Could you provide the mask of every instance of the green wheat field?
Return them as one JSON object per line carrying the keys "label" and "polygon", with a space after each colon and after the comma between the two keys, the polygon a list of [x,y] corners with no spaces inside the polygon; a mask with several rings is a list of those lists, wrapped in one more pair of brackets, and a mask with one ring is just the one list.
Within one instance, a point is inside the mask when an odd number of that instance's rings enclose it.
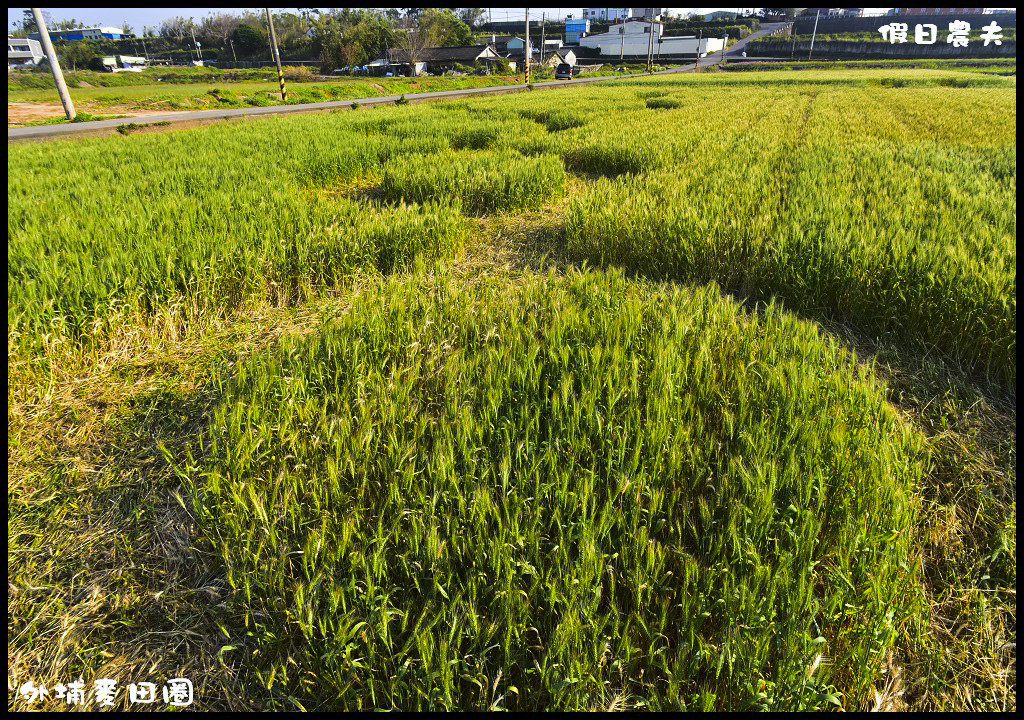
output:
{"label": "green wheat field", "polygon": [[866,70],[721,73],[632,79],[498,97],[227,123],[195,129],[8,146],[8,706],[63,708],[63,700],[30,706],[15,692],[23,684],[116,678],[120,684],[191,677],[199,709],[240,710],[1015,710],[1016,79],[942,70]]}

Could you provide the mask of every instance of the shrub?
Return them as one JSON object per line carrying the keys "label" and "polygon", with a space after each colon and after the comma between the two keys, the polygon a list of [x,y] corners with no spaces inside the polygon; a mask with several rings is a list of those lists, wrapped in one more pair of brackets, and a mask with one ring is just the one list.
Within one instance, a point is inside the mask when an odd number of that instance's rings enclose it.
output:
{"label": "shrub", "polygon": [[309,82],[314,81],[317,79],[311,68],[304,66],[284,66],[282,70],[285,80],[291,82]]}

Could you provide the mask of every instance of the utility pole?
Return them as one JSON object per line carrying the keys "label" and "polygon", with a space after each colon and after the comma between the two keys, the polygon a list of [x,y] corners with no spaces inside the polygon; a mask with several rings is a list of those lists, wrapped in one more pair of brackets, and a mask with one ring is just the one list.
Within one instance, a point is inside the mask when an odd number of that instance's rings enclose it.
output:
{"label": "utility pole", "polygon": [[620,66],[623,62],[624,56],[624,43],[625,27],[624,29],[626,18],[624,14],[620,18]]}
{"label": "utility pole", "polygon": [[808,59],[810,61],[813,52],[813,48],[816,36],[816,31],[820,14],[820,10],[817,10],[814,28],[812,34],[812,38],[809,50]]}
{"label": "utility pole", "polygon": [[51,69],[62,105],[69,121],[73,119],[76,115],[72,100],[67,87],[46,27],[40,8],[32,8],[33,16],[40,34],[40,39]]}
{"label": "utility pole", "polygon": [[233,57],[234,62],[237,66],[237,55],[236,55],[233,43],[233,38],[229,38],[229,42]]}
{"label": "utility pole", "polygon": [[286,101],[287,99],[285,84],[275,32],[269,6],[265,10],[270,33],[270,38],[273,57],[276,64],[279,80],[279,84],[281,93],[282,101]]}
{"label": "utility pole", "polygon": [[696,51],[695,64],[694,70],[695,72],[699,70],[700,51],[701,49],[703,32],[703,28],[701,28]]}
{"label": "utility pole", "polygon": [[195,45],[199,63],[202,64],[202,61],[200,45],[196,40],[194,30],[194,28],[190,28],[194,45]]}
{"label": "utility pole", "polygon": [[723,39],[723,45],[721,59],[721,65],[725,65],[725,57],[726,49],[728,42],[728,34],[726,33]]}
{"label": "utility pole", "polygon": [[654,25],[654,16],[652,11],[648,27],[649,42],[647,56],[647,71],[650,75],[653,71],[653,47]]}
{"label": "utility pole", "polygon": [[793,40],[791,50],[791,60],[795,60],[795,46],[797,41],[797,37],[795,25],[794,21],[790,26],[790,30]]}
{"label": "utility pole", "polygon": [[151,62],[150,56],[149,55],[148,50],[146,47],[144,39],[144,35],[139,37],[140,38],[142,45],[143,50],[147,60],[147,63]]}
{"label": "utility pole", "polygon": [[529,36],[529,8],[526,8],[525,17],[524,59],[525,75],[525,83],[529,85],[530,79],[530,60],[531,58]]}
{"label": "utility pole", "polygon": [[540,48],[539,59],[539,65],[542,70],[544,66],[545,33],[546,13],[542,13],[542,23],[541,27],[542,35],[542,40]]}

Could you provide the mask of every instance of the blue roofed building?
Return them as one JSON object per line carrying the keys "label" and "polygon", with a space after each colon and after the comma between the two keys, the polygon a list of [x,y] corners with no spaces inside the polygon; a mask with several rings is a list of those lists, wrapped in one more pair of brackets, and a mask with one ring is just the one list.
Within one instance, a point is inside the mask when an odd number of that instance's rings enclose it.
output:
{"label": "blue roofed building", "polygon": [[[104,39],[121,39],[128,37],[121,28],[109,27],[95,27],[93,28],[79,28],[68,30],[53,30],[49,31],[49,36],[53,42],[63,41],[99,40]],[[30,34],[31,39],[39,40],[40,37],[38,32]]]}

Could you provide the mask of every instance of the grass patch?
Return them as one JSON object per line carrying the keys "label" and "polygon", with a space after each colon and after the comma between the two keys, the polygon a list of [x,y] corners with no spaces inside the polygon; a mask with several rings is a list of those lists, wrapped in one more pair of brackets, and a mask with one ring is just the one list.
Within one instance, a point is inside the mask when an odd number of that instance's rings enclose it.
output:
{"label": "grass patch", "polygon": [[626,147],[601,144],[586,144],[582,145],[572,145],[562,149],[562,156],[566,166],[575,170],[609,176],[613,176],[642,173],[661,167],[662,161],[657,152],[647,146],[638,146]]}
{"label": "grass patch", "polygon": [[454,152],[431,155],[407,155],[394,159],[382,169],[381,196],[390,201],[423,202],[427,201],[444,202],[459,201],[468,213],[481,213],[539,206],[564,187],[566,179],[564,168],[557,158],[549,156],[530,158],[508,152],[487,151],[478,153]]}
{"label": "grass patch", "polygon": [[675,109],[682,106],[681,100],[665,97],[656,97],[654,98],[648,98],[645,102],[647,109]]}

